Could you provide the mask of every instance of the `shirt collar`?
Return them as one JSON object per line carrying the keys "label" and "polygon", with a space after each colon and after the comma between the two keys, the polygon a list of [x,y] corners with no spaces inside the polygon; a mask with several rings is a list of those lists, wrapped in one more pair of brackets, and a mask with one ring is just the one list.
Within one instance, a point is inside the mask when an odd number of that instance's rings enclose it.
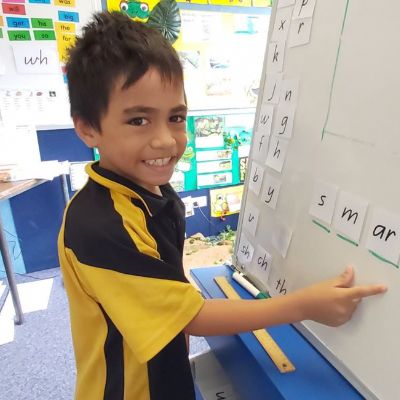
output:
{"label": "shirt collar", "polygon": [[151,192],[137,184],[109,170],[103,168],[99,166],[99,161],[88,164],[86,167],[86,171],[91,179],[103,186],[141,201],[144,205],[151,216],[155,215],[163,209],[170,201],[174,196],[174,192],[170,184],[163,185],[159,186],[163,196],[160,196]]}

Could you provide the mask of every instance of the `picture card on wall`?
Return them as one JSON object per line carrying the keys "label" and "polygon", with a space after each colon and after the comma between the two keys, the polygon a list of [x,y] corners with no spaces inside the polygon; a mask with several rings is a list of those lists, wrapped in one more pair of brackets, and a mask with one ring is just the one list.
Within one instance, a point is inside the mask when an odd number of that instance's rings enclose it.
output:
{"label": "picture card on wall", "polygon": [[284,259],[287,254],[290,245],[293,232],[290,228],[285,225],[282,221],[277,221],[276,225],[271,237],[271,242],[274,247],[279,253]]}
{"label": "picture card on wall", "polygon": [[286,41],[290,28],[291,19],[293,10],[293,7],[287,7],[278,9],[276,13],[275,22],[272,35],[272,41]]}
{"label": "picture card on wall", "polygon": [[232,172],[218,172],[220,173],[202,174],[198,174],[197,177],[197,186],[200,187],[204,186],[223,185],[232,183]]}
{"label": "picture card on wall", "polygon": [[260,131],[256,131],[253,137],[253,141],[252,158],[258,161],[263,162],[264,162],[267,156],[270,136]]}
{"label": "picture card on wall", "polygon": [[202,173],[207,173],[223,171],[231,170],[232,168],[232,160],[222,160],[218,161],[212,161],[198,162],[197,165],[197,171],[199,174]]}
{"label": "picture card on wall", "polygon": [[268,136],[271,134],[271,130],[272,126],[274,110],[274,106],[267,104],[262,104],[260,111],[256,128],[257,131],[262,133]]}
{"label": "picture card on wall", "polygon": [[284,63],[285,49],[285,41],[280,41],[278,42],[271,42],[269,43],[267,59],[267,73],[275,73],[282,72]]}
{"label": "picture card on wall", "polygon": [[224,145],[224,139],[222,134],[218,134],[216,135],[211,135],[204,137],[196,137],[195,139],[195,143],[197,148],[206,148],[219,147],[223,147]]}
{"label": "picture card on wall", "polygon": [[282,139],[276,136],[271,136],[269,148],[266,163],[266,165],[278,172],[282,171],[285,160],[289,142],[287,139]]}
{"label": "picture card on wall", "polygon": [[286,79],[282,80],[281,91],[281,103],[284,104],[295,106],[297,105],[299,86],[299,79],[297,78],[293,78],[291,79]]}
{"label": "picture card on wall", "polygon": [[244,265],[248,265],[252,260],[254,252],[254,248],[244,233],[242,233],[240,237],[239,245],[238,246],[236,255],[239,262]]}
{"label": "picture card on wall", "polygon": [[257,245],[254,254],[253,259],[251,263],[248,268],[249,272],[261,282],[265,285],[267,285],[269,275],[272,267],[272,263],[273,259],[271,254],[269,252],[259,245]]}
{"label": "picture card on wall", "polygon": [[249,180],[249,189],[258,196],[259,194],[263,179],[264,169],[259,165],[253,161],[251,166],[251,170]]}
{"label": "picture card on wall", "polygon": [[192,168],[192,167],[191,163],[186,161],[181,160],[176,164],[175,169],[183,172],[187,172],[191,170]]}
{"label": "picture card on wall", "polygon": [[273,74],[267,72],[266,77],[264,84],[263,99],[263,103],[269,103],[278,104],[280,100],[282,80],[282,73],[277,73]]}
{"label": "picture card on wall", "polygon": [[306,18],[294,20],[292,22],[290,29],[288,44],[288,47],[292,47],[304,45],[309,43],[310,41],[312,26],[313,18],[309,17],[311,18]]}
{"label": "picture card on wall", "polygon": [[250,152],[250,144],[246,144],[238,146],[238,157],[240,158],[244,157],[248,157]]}
{"label": "picture card on wall", "polygon": [[287,294],[290,292],[291,286],[290,281],[282,271],[278,269],[274,266],[272,266],[268,279],[268,285],[267,285],[269,293],[272,297],[277,296],[282,296]]}
{"label": "picture card on wall", "polygon": [[312,17],[313,15],[316,3],[316,0],[296,0],[292,16],[293,19],[297,19],[304,18]]}
{"label": "picture card on wall", "polygon": [[216,160],[231,159],[232,155],[232,150],[226,149],[223,149],[219,150],[212,150],[196,151],[196,161],[205,161]]}
{"label": "picture card on wall", "polygon": [[337,231],[358,244],[366,215],[368,203],[365,199],[347,192],[340,192],[334,216],[333,225]]}
{"label": "picture card on wall", "polygon": [[7,2],[3,2],[2,6],[2,10],[4,14],[22,15],[26,15],[26,12],[25,5],[21,4],[10,4]]}
{"label": "picture card on wall", "polygon": [[76,0],[54,0],[54,5],[64,7],[75,7],[76,5]]}
{"label": "picture card on wall", "polygon": [[187,196],[182,198],[181,199],[185,206],[185,215],[186,219],[188,217],[194,216],[194,211],[193,200],[191,196]]}
{"label": "picture card on wall", "polygon": [[381,208],[376,208],[373,212],[367,235],[366,248],[372,251],[383,258],[397,265],[400,257],[400,216],[389,212]]}
{"label": "picture card on wall", "polygon": [[43,44],[42,43],[16,43],[12,46],[17,72],[21,74],[61,74],[61,68],[58,59],[58,54],[56,44],[50,43]]}
{"label": "picture card on wall", "polygon": [[244,228],[254,236],[255,236],[257,228],[260,211],[257,207],[248,201],[246,205],[246,207],[244,211],[243,224]]}
{"label": "picture card on wall", "polygon": [[35,126],[31,125],[22,126],[6,125],[0,124],[0,165],[23,164],[38,163],[41,161],[38,138]]}
{"label": "picture card on wall", "polygon": [[338,191],[338,187],[332,184],[327,183],[317,180],[314,186],[314,191],[312,195],[311,204],[309,211],[310,214],[315,217],[329,225],[332,223]]}
{"label": "picture card on wall", "polygon": [[262,202],[273,209],[275,209],[277,204],[278,199],[281,185],[281,181],[273,176],[269,174],[265,174],[264,179],[264,187],[262,193]]}
{"label": "picture card on wall", "polygon": [[293,129],[295,114],[295,106],[284,104],[279,105],[274,123],[273,134],[283,138],[289,139],[292,137]]}

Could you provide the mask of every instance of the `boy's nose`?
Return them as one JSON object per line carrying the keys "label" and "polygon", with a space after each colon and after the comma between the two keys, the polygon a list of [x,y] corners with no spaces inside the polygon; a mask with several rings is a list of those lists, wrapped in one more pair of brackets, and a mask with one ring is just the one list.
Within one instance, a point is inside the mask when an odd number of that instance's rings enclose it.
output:
{"label": "boy's nose", "polygon": [[176,141],[173,135],[169,130],[164,128],[165,129],[162,129],[154,135],[151,142],[151,146],[154,148],[166,148],[171,147],[175,145]]}

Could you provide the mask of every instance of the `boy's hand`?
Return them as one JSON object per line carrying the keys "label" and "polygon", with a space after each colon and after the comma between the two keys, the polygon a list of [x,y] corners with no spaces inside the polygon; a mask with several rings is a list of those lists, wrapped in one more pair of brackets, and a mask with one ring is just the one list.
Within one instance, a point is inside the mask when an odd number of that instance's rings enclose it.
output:
{"label": "boy's hand", "polygon": [[354,272],[351,267],[347,267],[345,271],[336,278],[325,281],[319,283],[294,292],[293,294],[298,296],[300,301],[300,306],[304,311],[304,319],[311,320],[330,326],[338,326],[343,324],[349,320],[362,298],[386,292],[387,288],[383,285],[353,286]]}

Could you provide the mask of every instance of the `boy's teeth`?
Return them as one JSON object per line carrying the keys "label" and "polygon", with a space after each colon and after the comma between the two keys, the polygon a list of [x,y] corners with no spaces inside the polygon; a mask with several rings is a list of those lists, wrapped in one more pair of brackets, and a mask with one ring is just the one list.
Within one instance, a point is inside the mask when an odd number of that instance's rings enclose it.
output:
{"label": "boy's teeth", "polygon": [[163,166],[167,164],[168,164],[171,159],[171,157],[166,157],[168,158],[163,158],[151,160],[147,160],[146,163],[152,166],[154,165],[159,166]]}

